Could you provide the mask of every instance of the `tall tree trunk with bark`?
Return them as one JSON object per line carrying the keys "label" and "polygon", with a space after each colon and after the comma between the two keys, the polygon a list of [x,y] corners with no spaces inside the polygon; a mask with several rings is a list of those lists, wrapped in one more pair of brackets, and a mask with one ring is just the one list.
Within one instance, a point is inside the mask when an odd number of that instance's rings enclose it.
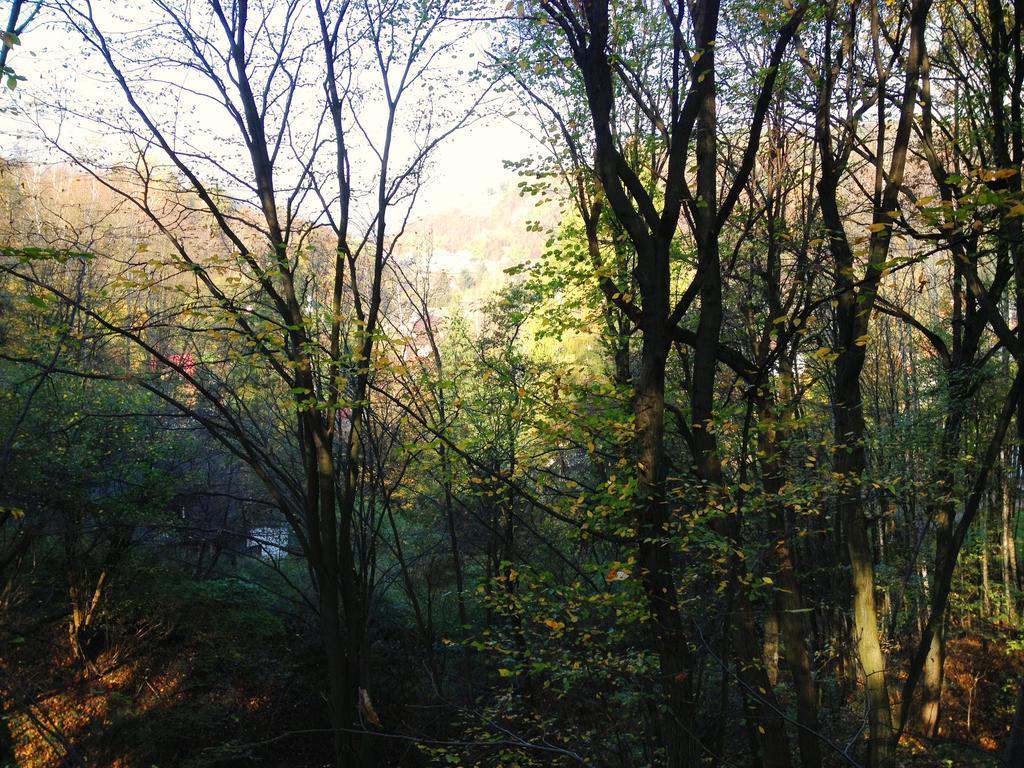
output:
{"label": "tall tree trunk with bark", "polygon": [[1012,510],[1016,501],[1016,492],[1012,485],[1012,480],[1016,478],[1016,472],[1012,470],[1005,451],[1002,477],[1001,536],[1000,559],[1004,598],[1007,613],[1007,617],[1012,625],[1016,625],[1018,621],[1014,580],[1010,553],[1014,543],[1011,531]]}
{"label": "tall tree trunk with bark", "polygon": [[[891,143],[884,138],[885,73],[877,71],[878,107],[882,115],[877,125],[874,162],[875,178],[867,264],[860,282],[855,280],[856,263],[839,206],[839,186],[854,139],[850,136],[837,154],[831,115],[832,101],[840,67],[853,42],[853,27],[843,29],[837,63],[833,64],[831,36],[835,17],[828,18],[824,72],[813,74],[819,88],[815,135],[821,161],[821,176],[818,187],[823,222],[835,265],[837,298],[834,314],[837,355],[833,368],[834,468],[841,485],[838,502],[839,519],[850,563],[854,630],[857,657],[867,696],[868,766],[884,768],[894,765],[896,748],[886,672],[886,660],[879,631],[874,561],[863,498],[863,475],[868,466],[865,446],[866,426],[860,377],[864,367],[872,311],[890,249],[892,229],[898,218],[900,192],[908,155],[924,51],[924,30],[931,1],[914,0],[910,8],[905,74],[898,124]],[[878,9],[872,4],[873,40],[879,44]],[[887,149],[890,159],[886,170],[883,155]]]}

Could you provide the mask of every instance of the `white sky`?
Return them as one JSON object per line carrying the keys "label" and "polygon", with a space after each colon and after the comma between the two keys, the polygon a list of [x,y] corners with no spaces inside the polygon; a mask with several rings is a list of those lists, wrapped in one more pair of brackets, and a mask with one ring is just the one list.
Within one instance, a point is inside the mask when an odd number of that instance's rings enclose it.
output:
{"label": "white sky", "polygon": [[[519,159],[537,150],[534,141],[514,123],[498,118],[485,118],[453,135],[435,153],[427,181],[418,198],[415,218],[451,209],[479,212],[492,208],[500,190],[516,179],[515,174],[503,168],[503,161]],[[38,98],[51,103],[58,100],[74,108],[90,112],[124,104],[119,90],[110,82],[98,62],[83,63],[84,44],[43,23],[38,23],[23,35],[23,43],[10,54],[8,64],[27,79],[11,94],[5,87],[0,98],[0,107],[9,107],[13,102],[23,109],[34,111],[33,102]],[[52,151],[33,138],[34,128],[23,118],[9,110],[0,114],[0,153],[41,162],[57,160]],[[82,120],[65,115],[60,128],[62,138],[83,147],[95,149],[113,140]],[[483,33],[476,33],[457,59],[445,63],[453,70],[471,67],[470,52],[478,56],[488,43]],[[110,22],[115,27],[133,23],[130,19]],[[197,138],[192,143],[202,148],[203,138]],[[51,130],[57,125],[51,117],[47,121]],[[96,5],[98,14],[102,12],[101,0]],[[119,152],[111,142],[111,154]],[[398,136],[395,144],[401,144],[404,137]],[[216,135],[216,128],[210,128],[211,137]]]}
{"label": "white sky", "polygon": [[521,129],[510,123],[491,119],[453,136],[439,151],[427,183],[420,210],[423,214],[451,209],[482,212],[490,209],[495,203],[502,187],[518,179],[515,173],[504,168],[503,161],[520,159],[536,149],[534,141]]}

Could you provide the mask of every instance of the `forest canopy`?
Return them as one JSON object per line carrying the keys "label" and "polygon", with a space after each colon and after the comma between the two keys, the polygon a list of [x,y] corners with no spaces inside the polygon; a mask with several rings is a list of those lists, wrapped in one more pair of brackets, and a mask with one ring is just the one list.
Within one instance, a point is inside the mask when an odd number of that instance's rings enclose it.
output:
{"label": "forest canopy", "polygon": [[284,766],[616,766],[819,768],[826,766],[1024,766],[1024,562],[1019,558],[1024,490],[1024,10],[1022,0],[539,0],[9,0],[0,52],[0,546],[0,768]]}

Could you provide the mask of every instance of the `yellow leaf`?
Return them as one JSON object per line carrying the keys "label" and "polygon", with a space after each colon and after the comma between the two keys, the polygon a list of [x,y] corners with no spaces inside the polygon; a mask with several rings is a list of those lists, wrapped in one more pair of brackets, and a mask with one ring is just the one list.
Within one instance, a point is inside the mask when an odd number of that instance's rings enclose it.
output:
{"label": "yellow leaf", "polygon": [[864,334],[853,341],[856,346],[865,346],[869,342],[870,338],[870,334]]}
{"label": "yellow leaf", "polygon": [[872,224],[868,226],[868,230],[873,233],[877,233],[883,231],[890,225],[882,222],[878,222]]}
{"label": "yellow leaf", "polygon": [[1017,203],[1011,208],[1007,214],[1007,218],[1012,218],[1022,216],[1024,216],[1024,203]]}
{"label": "yellow leaf", "polygon": [[605,576],[606,582],[623,581],[628,579],[630,574],[629,570],[614,565]]}
{"label": "yellow leaf", "polygon": [[506,668],[501,668],[498,670],[500,677],[509,677],[513,676],[513,672]]}

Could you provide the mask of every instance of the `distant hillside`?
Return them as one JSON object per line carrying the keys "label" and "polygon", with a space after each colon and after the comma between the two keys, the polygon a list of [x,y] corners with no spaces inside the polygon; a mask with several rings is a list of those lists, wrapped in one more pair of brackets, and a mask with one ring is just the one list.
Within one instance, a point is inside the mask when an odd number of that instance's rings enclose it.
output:
{"label": "distant hillside", "polygon": [[[415,224],[411,240],[431,245],[433,253],[431,261],[435,269],[445,270],[455,277],[464,271],[475,278],[539,256],[547,238],[546,230],[557,222],[557,207],[552,204],[537,205],[539,198],[529,196],[521,197],[515,184],[506,184],[495,197],[492,206],[484,212],[479,212],[479,201],[475,201],[470,211],[454,208],[428,215]],[[536,221],[541,222],[541,231],[529,231],[527,226]]]}

